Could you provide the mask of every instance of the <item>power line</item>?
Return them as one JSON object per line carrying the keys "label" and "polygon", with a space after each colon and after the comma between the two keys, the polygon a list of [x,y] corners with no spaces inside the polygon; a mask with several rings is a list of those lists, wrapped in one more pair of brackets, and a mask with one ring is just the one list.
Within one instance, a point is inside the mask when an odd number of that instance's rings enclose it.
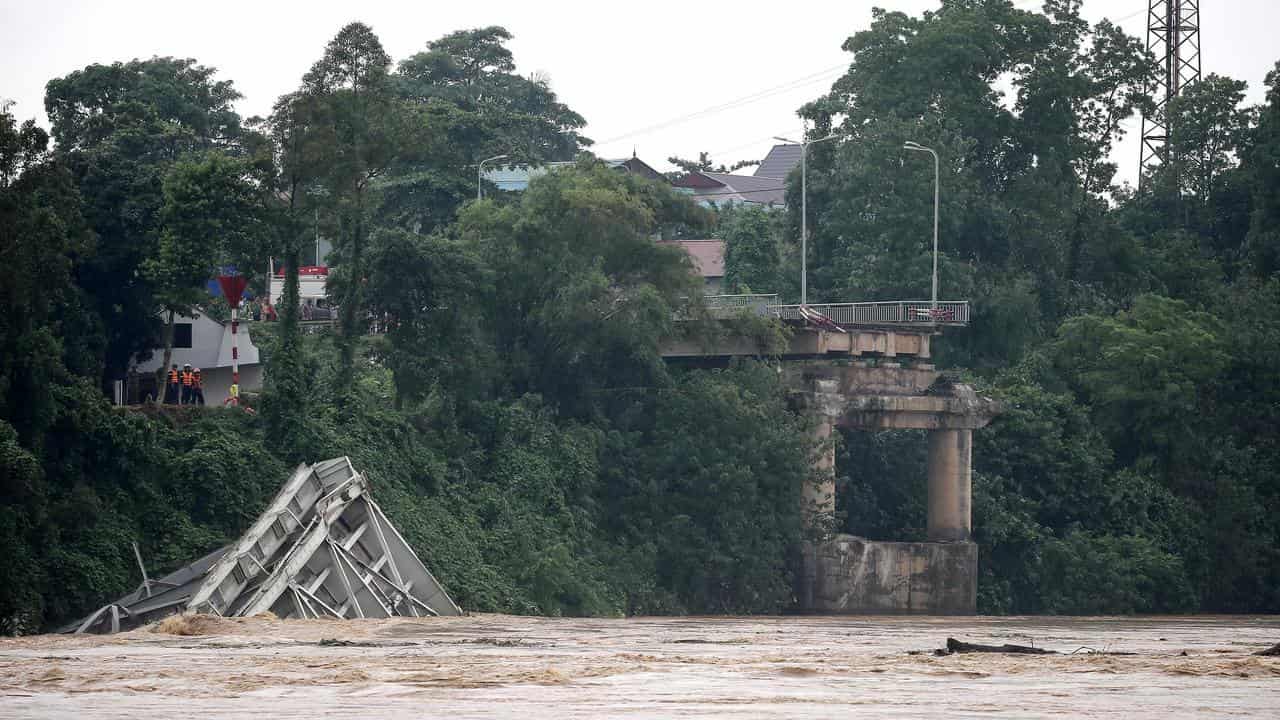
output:
{"label": "power line", "polygon": [[[1024,9],[1028,6],[1035,4],[1039,4],[1042,8],[1044,0],[1023,0],[1014,4],[1014,9]],[[1112,21],[1113,22],[1118,23],[1136,16],[1146,11],[1144,10],[1139,10]]]}
{"label": "power line", "polygon": [[[1035,4],[1040,4],[1042,9],[1044,0],[1023,0],[1014,4],[1014,9],[1024,9],[1028,6]],[[1119,18],[1111,20],[1114,23],[1119,23],[1134,17],[1147,11],[1141,9]]]}
{"label": "power line", "polygon": [[[647,126],[605,139],[596,141],[596,145],[605,145],[638,136],[693,120],[713,115],[766,99],[794,89],[825,80],[828,76],[848,68],[848,63],[841,64],[723,103]],[[1023,0],[1015,4],[1014,8],[1021,8],[1043,2],[1043,0]],[[1141,14],[1143,10],[1139,10],[1112,21],[1119,23]],[[728,152],[753,144],[755,141],[728,150],[718,152]]]}
{"label": "power line", "polygon": [[728,153],[730,153],[768,141],[773,140],[778,135],[786,131],[779,131],[768,136],[760,137],[729,148],[713,151],[708,153],[708,157],[714,157]]}
{"label": "power line", "polygon": [[601,146],[668,127],[740,107],[807,85],[825,81],[827,77],[848,68],[848,62],[837,65],[770,88],[717,105],[713,106],[603,140],[597,141]]}

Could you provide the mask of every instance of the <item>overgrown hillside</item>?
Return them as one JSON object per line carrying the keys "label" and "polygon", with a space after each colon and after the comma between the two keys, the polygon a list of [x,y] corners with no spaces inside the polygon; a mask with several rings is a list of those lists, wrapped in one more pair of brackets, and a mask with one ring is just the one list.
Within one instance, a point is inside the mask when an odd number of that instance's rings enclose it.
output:
{"label": "overgrown hillside", "polygon": [[[770,443],[770,431],[794,425],[767,367],[753,366],[674,379],[666,390],[645,401],[646,415],[611,427],[562,420],[538,395],[484,405],[463,418],[441,405],[406,412],[390,409],[390,381],[385,370],[371,370],[360,378],[361,407],[344,422],[322,408],[307,426],[318,457],[348,454],[372,482],[376,499],[460,604],[472,610],[543,614],[775,612],[789,601],[786,555],[798,527],[796,498],[803,466],[803,446]],[[64,622],[134,588],[141,582],[130,544],[136,540],[152,572],[178,566],[239,536],[287,476],[289,464],[264,441],[264,420],[238,410],[112,409],[96,398],[83,397],[55,431],[77,439],[72,445],[47,451],[43,464],[10,436],[3,443],[7,501],[0,531],[9,551],[0,592],[9,632]],[[713,443],[703,434],[711,422],[734,430],[724,443]]]}

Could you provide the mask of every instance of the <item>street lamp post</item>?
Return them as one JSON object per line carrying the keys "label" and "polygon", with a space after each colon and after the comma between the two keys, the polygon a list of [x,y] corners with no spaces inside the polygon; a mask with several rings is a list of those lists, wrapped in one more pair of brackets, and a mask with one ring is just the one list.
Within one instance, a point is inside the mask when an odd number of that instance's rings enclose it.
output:
{"label": "street lamp post", "polygon": [[483,167],[485,163],[505,159],[509,156],[505,154],[501,154],[484,159],[479,162],[477,173],[477,199],[479,200],[483,198],[482,192],[483,190]]}
{"label": "street lamp post", "polygon": [[938,249],[940,182],[939,157],[933,149],[922,146],[917,143],[908,141],[903,146],[905,150],[931,153],[933,157],[935,168],[934,219],[931,300],[931,321],[937,323],[938,270]]}
{"label": "street lamp post", "polygon": [[793,145],[799,145],[803,148],[801,161],[802,171],[802,249],[801,258],[802,262],[801,273],[801,305],[807,305],[807,150],[809,145],[837,138],[837,134],[831,134],[816,140],[807,140],[807,128],[802,136],[804,140],[800,142],[781,137],[775,136],[774,139]]}

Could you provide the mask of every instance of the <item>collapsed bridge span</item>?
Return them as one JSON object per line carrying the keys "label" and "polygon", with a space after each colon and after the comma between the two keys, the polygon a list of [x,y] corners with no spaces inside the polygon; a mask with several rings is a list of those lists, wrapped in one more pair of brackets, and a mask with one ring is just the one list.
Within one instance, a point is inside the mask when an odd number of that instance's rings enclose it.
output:
{"label": "collapsed bridge span", "polygon": [[227,616],[250,616],[268,611],[282,618],[354,618],[415,617],[463,614],[458,607],[373,500],[367,480],[345,456],[297,468],[265,510],[237,541],[217,550],[157,580],[144,579],[142,587],[63,628],[63,632],[114,632],[131,629],[180,612],[201,612]]}

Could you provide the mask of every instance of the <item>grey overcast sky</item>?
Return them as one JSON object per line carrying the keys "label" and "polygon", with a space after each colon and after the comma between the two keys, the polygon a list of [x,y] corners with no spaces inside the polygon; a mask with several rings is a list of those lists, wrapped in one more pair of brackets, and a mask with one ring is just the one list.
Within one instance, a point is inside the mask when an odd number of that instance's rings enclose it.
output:
{"label": "grey overcast sky", "polygon": [[[937,0],[852,0],[786,3],[746,0],[730,3],[653,0],[637,3],[565,0],[392,2],[382,0],[286,2],[228,0],[212,5],[166,0],[0,0],[0,97],[14,100],[16,116],[43,118],[43,87],[51,79],[88,65],[155,55],[189,57],[216,68],[245,95],[237,108],[245,116],[266,113],[277,96],[292,89],[341,26],[356,19],[371,25],[396,61],[424,48],[426,42],[454,30],[495,24],[504,26],[516,36],[511,45],[520,73],[544,72],[561,99],[587,119],[586,135],[597,141],[594,151],[602,157],[638,156],[662,170],[669,155],[692,157],[707,150],[718,163],[760,158],[772,143],[771,136],[799,133],[796,107],[825,91],[850,60],[839,47],[848,36],[868,25],[875,5],[914,14],[938,5]],[[1204,70],[1248,81],[1251,104],[1263,99],[1262,79],[1280,57],[1280,0],[1200,0]],[[1084,11],[1090,21],[1110,16],[1131,33],[1145,38],[1146,0],[1085,0]],[[1137,161],[1137,119],[1133,120],[1130,139],[1115,153],[1124,177],[1132,178]],[[1014,0],[1018,7],[1038,8],[1041,0]]]}

